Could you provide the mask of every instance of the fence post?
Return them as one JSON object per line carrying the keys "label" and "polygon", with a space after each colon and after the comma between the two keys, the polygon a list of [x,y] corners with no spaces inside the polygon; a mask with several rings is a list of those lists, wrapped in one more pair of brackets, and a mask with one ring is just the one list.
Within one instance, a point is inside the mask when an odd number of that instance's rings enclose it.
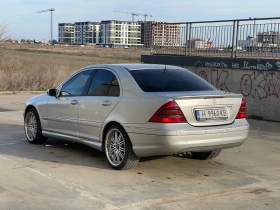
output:
{"label": "fence post", "polygon": [[235,38],[236,25],[236,21],[234,19],[233,26],[233,30],[232,39],[232,43],[231,58],[235,57],[234,56],[234,52]]}
{"label": "fence post", "polygon": [[239,31],[239,21],[237,21],[237,24],[236,29],[237,27],[236,32],[236,43],[235,47],[236,45],[235,54],[235,59],[237,56],[238,51],[237,53],[238,48],[237,50],[238,45]]}
{"label": "fence post", "polygon": [[192,28],[192,23],[188,24],[190,25],[189,30],[189,34],[188,47],[188,56],[190,56],[191,52],[191,42]]}
{"label": "fence post", "polygon": [[188,54],[188,37],[189,29],[188,31],[189,27],[189,25],[187,22],[186,27],[186,32],[185,39],[186,37],[185,44],[185,56],[189,55]]}

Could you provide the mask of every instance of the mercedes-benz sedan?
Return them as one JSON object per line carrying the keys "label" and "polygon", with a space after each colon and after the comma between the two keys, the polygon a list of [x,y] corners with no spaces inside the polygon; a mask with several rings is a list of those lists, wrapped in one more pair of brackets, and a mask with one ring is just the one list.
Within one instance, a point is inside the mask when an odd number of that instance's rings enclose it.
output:
{"label": "mercedes-benz sedan", "polygon": [[85,144],[105,153],[108,161],[113,169],[128,169],[137,165],[140,157],[170,155],[190,152],[197,159],[209,159],[218,156],[222,149],[240,146],[248,136],[249,126],[246,120],[246,104],[241,95],[220,91],[195,74],[183,68],[173,66],[140,64],[112,64],[108,65],[96,65],[86,67],[76,72],[55,89],[49,89],[47,94],[36,96],[27,101],[24,116],[24,126],[27,139],[31,144],[44,143],[50,137]]}

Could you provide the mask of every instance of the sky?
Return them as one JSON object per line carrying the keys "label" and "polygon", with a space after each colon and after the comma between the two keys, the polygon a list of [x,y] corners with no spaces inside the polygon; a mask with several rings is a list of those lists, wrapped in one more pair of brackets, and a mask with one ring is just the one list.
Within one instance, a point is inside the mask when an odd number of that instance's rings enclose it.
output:
{"label": "sky", "polygon": [[[57,35],[58,23],[86,21],[117,20],[131,20],[131,15],[113,12],[116,10],[152,14],[154,20],[174,22],[201,21],[227,19],[236,19],[252,17],[264,18],[265,17],[276,17],[280,16],[279,8],[280,4],[280,0],[267,0],[263,1],[259,0],[137,0],[139,1],[131,0],[0,0],[0,24],[8,25],[10,33],[17,39],[26,38],[24,39],[50,40],[50,13],[36,13],[37,11],[51,8],[55,8],[54,19],[54,38],[57,39]],[[136,20],[143,20],[143,17],[136,17]]]}

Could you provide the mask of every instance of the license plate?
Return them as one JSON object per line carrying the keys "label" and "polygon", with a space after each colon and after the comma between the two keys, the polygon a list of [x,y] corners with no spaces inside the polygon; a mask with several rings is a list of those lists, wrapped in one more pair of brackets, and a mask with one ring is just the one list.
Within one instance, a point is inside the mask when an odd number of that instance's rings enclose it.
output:
{"label": "license plate", "polygon": [[197,120],[199,121],[208,120],[223,120],[228,119],[228,114],[227,109],[223,108],[219,109],[213,109],[197,110],[195,111]]}

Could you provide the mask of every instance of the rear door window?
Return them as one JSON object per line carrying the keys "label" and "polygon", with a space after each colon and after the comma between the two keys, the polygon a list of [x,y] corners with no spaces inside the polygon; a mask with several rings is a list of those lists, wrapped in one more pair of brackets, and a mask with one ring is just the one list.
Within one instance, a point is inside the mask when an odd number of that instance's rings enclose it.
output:
{"label": "rear door window", "polygon": [[119,96],[120,94],[120,89],[118,81],[116,77],[114,75],[113,81],[112,79],[111,85],[109,89],[108,95],[111,96]]}
{"label": "rear door window", "polygon": [[95,96],[108,96],[106,95],[113,96],[119,96],[120,92],[119,85],[118,81],[115,76],[111,71],[105,70],[98,70],[95,75],[88,91],[88,95]]}
{"label": "rear door window", "polygon": [[147,70],[135,70],[129,71],[141,89],[145,92],[165,92],[188,91],[201,91],[216,90],[216,88],[211,85],[197,75],[187,70],[181,69],[170,69],[166,70],[160,69],[151,69]]}

